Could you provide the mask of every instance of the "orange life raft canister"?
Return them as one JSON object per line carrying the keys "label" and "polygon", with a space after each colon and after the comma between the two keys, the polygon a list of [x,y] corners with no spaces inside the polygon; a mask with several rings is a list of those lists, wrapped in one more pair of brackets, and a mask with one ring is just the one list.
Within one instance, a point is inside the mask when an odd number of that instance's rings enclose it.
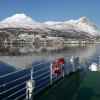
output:
{"label": "orange life raft canister", "polygon": [[56,65],[54,65],[54,74],[56,74],[56,72],[59,76],[64,69],[64,66],[62,68],[60,72],[59,67],[59,63],[62,62],[63,66],[65,63],[65,62],[63,58],[59,58]]}

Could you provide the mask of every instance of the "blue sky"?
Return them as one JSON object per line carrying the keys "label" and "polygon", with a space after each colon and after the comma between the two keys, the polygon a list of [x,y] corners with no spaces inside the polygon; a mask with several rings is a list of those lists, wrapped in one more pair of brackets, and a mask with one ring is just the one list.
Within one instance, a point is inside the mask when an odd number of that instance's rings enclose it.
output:
{"label": "blue sky", "polygon": [[0,21],[1,21],[7,17],[11,16],[17,13],[23,13],[30,17],[36,21],[38,22],[53,21],[67,21],[71,19],[78,19],[84,16],[86,16],[88,18],[100,29],[100,0],[0,0]]}

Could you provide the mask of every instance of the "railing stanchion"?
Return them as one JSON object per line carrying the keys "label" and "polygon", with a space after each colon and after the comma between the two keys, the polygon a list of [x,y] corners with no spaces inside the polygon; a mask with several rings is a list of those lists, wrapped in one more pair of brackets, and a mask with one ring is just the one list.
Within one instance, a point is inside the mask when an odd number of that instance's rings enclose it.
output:
{"label": "railing stanchion", "polygon": [[26,100],[33,100],[33,91],[35,87],[35,80],[33,80],[33,67],[32,65],[31,72],[31,78],[28,82],[27,80],[26,87]]}
{"label": "railing stanchion", "polygon": [[52,63],[51,61],[50,68],[50,81],[52,86],[52,75],[53,74],[52,70],[53,72],[52,67]]}
{"label": "railing stanchion", "polygon": [[31,72],[31,80],[33,80],[33,67],[32,65]]}
{"label": "railing stanchion", "polygon": [[[64,69],[62,74],[63,78],[65,76]],[[65,70],[65,65],[63,66],[64,68]]]}

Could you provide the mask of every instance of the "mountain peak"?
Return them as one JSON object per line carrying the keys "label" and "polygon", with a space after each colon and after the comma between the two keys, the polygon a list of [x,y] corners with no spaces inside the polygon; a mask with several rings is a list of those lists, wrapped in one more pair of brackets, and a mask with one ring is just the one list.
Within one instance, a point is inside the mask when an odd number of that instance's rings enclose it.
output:
{"label": "mountain peak", "polygon": [[84,25],[88,25],[93,29],[98,30],[96,26],[87,18],[85,17],[83,17],[79,19],[75,22],[86,24]]}
{"label": "mountain peak", "polygon": [[22,14],[15,14],[11,17],[20,17],[24,18],[27,17],[24,13],[20,13]]}
{"label": "mountain peak", "polygon": [[81,20],[88,19],[88,18],[84,16],[80,18]]}
{"label": "mountain peak", "polygon": [[85,16],[77,20],[79,23],[79,21],[84,23],[88,22],[91,23],[91,21],[87,18]]}
{"label": "mountain peak", "polygon": [[23,23],[26,22],[34,22],[34,20],[22,13],[20,14],[14,14],[13,16],[9,17],[2,21],[2,23],[7,23],[10,22],[8,23],[13,22]]}
{"label": "mountain peak", "polygon": [[12,16],[5,19],[1,22],[0,23],[0,27],[3,28],[1,27],[8,28],[24,28],[28,29],[26,28],[33,29],[38,27],[42,27],[41,23],[36,22],[31,18],[22,13],[20,14],[15,14]]}

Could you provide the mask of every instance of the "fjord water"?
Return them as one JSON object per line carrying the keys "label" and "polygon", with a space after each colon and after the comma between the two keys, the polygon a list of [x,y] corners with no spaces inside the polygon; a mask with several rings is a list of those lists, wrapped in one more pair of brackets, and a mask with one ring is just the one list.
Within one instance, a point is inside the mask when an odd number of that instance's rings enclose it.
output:
{"label": "fjord water", "polygon": [[[75,52],[80,58],[83,57],[84,57],[86,65],[87,64],[88,64],[92,62],[100,63],[98,62],[99,58],[98,59],[99,55],[99,51],[100,45],[91,45],[93,44],[83,45],[73,44],[67,45],[69,44],[63,45],[62,44],[60,45],[55,44],[51,45],[41,45],[43,46],[35,45],[22,44],[20,45],[11,45],[13,44],[9,45],[5,44],[6,45],[0,45],[0,75],[3,75],[11,72],[17,70],[23,69],[30,66],[31,64],[35,65],[43,62],[49,61],[53,59],[57,59],[55,58],[63,56],[62,55],[62,53],[68,54],[72,54],[72,56]],[[80,61],[82,60],[81,58]],[[67,55],[66,56],[67,58]]]}

